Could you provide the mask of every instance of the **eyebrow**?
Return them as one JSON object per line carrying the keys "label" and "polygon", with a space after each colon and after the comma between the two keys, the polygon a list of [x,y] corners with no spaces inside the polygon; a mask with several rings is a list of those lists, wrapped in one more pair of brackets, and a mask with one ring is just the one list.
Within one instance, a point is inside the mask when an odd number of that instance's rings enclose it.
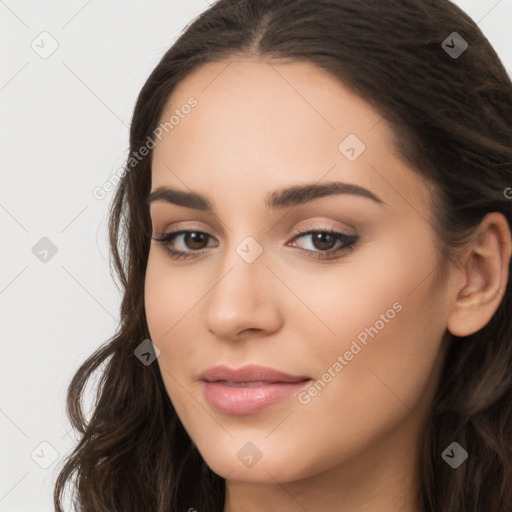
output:
{"label": "eyebrow", "polygon": [[[344,194],[357,196],[370,199],[379,204],[384,205],[384,201],[370,191],[358,185],[340,182],[330,182],[322,184],[310,184],[295,186],[275,191],[269,194],[265,201],[265,208],[272,210],[277,210],[306,203],[322,197]],[[193,192],[186,192],[173,189],[165,186],[160,186],[150,193],[146,201],[148,205],[157,201],[161,201],[206,212],[214,212],[213,202],[208,196]]]}

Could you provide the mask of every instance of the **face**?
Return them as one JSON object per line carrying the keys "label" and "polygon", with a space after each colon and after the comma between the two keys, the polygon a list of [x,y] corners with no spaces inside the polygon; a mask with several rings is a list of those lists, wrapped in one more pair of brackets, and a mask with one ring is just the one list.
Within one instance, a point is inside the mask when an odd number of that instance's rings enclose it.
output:
{"label": "face", "polygon": [[[161,122],[178,115],[154,149],[151,191],[166,187],[182,194],[156,196],[150,207],[154,239],[174,232],[165,245],[152,239],[145,282],[145,308],[151,339],[161,352],[157,360],[169,395],[182,423],[209,466],[224,478],[246,482],[291,481],[308,478],[364,458],[362,454],[384,457],[383,446],[395,437],[395,447],[417,440],[438,379],[447,315],[447,292],[437,279],[436,235],[430,223],[429,185],[394,153],[391,130],[375,109],[323,71],[306,63],[273,64],[254,58],[205,65],[182,81],[167,103]],[[207,385],[202,373],[220,364],[234,370],[254,364],[287,374],[290,378],[260,373],[211,375]],[[211,205],[189,198],[191,193],[203,196]],[[313,185],[304,193],[283,192]],[[327,184],[342,183],[327,193]],[[182,251],[179,259],[167,250]],[[194,97],[194,108],[183,107]]]}

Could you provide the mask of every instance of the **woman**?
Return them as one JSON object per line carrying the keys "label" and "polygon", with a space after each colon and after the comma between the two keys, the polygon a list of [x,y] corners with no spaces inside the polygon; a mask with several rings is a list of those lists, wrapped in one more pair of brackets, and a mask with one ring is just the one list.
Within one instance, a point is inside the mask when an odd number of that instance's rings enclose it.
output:
{"label": "woman", "polygon": [[[467,512],[512,510],[512,346],[510,289],[512,149],[512,84],[496,53],[471,19],[447,0],[220,0],[197,18],[163,57],[140,92],[131,126],[129,158],[111,210],[110,227],[113,260],[124,290],[119,331],[81,366],[69,387],[68,406],[72,423],[84,436],[63,467],[55,488],[56,511],[66,483],[76,474],[76,501],[83,511],[292,511]],[[105,362],[97,404],[90,421],[84,419],[80,402],[86,380]]]}

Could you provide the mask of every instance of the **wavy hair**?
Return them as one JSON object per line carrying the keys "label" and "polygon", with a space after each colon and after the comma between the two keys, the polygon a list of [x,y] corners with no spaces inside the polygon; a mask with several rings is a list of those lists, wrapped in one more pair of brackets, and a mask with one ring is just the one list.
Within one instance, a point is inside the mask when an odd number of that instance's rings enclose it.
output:
{"label": "wavy hair", "polygon": [[[512,208],[505,190],[512,185],[512,83],[496,52],[475,23],[462,10],[447,0],[218,0],[188,25],[151,73],[137,98],[130,130],[130,157],[151,138],[161,119],[164,106],[178,83],[202,64],[252,56],[312,63],[334,76],[377,109],[394,130],[398,154],[418,173],[437,187],[432,204],[433,221],[437,228],[440,262],[455,262],[456,250],[468,242],[471,232],[487,212],[502,212],[511,226]],[[55,511],[61,512],[66,484],[74,483],[73,502],[82,512],[179,511],[195,508],[202,512],[222,512],[225,498],[225,480],[210,469],[187,434],[169,398],[157,363],[145,366],[133,355],[136,347],[149,336],[144,307],[144,282],[151,235],[151,221],[146,200],[151,187],[151,150],[143,159],[126,162],[126,171],[118,185],[109,210],[109,238],[112,264],[123,290],[119,325],[114,335],[82,363],[68,386],[67,413],[81,439],[62,464],[54,489]],[[424,512],[504,512],[512,509],[512,302],[510,277],[499,308],[485,327],[463,339],[452,335],[422,443],[421,482],[416,508]],[[441,458],[442,451],[455,440],[469,451],[469,461],[453,471]],[[100,377],[90,418],[85,417],[82,404],[86,384],[97,371]],[[456,59],[441,44],[455,31],[468,42],[468,49]]]}

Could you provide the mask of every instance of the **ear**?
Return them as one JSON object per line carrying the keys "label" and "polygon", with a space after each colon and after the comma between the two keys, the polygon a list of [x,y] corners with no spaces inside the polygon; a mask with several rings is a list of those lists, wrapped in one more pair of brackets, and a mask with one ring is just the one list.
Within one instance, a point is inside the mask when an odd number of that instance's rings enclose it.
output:
{"label": "ear", "polygon": [[507,220],[501,213],[493,212],[485,216],[475,231],[475,236],[473,240],[465,251],[460,270],[460,278],[457,282],[456,298],[449,313],[447,327],[452,334],[459,337],[467,336],[474,333],[484,327],[490,320],[500,305],[507,285],[509,272],[509,263],[511,255],[511,237],[510,230]]}

